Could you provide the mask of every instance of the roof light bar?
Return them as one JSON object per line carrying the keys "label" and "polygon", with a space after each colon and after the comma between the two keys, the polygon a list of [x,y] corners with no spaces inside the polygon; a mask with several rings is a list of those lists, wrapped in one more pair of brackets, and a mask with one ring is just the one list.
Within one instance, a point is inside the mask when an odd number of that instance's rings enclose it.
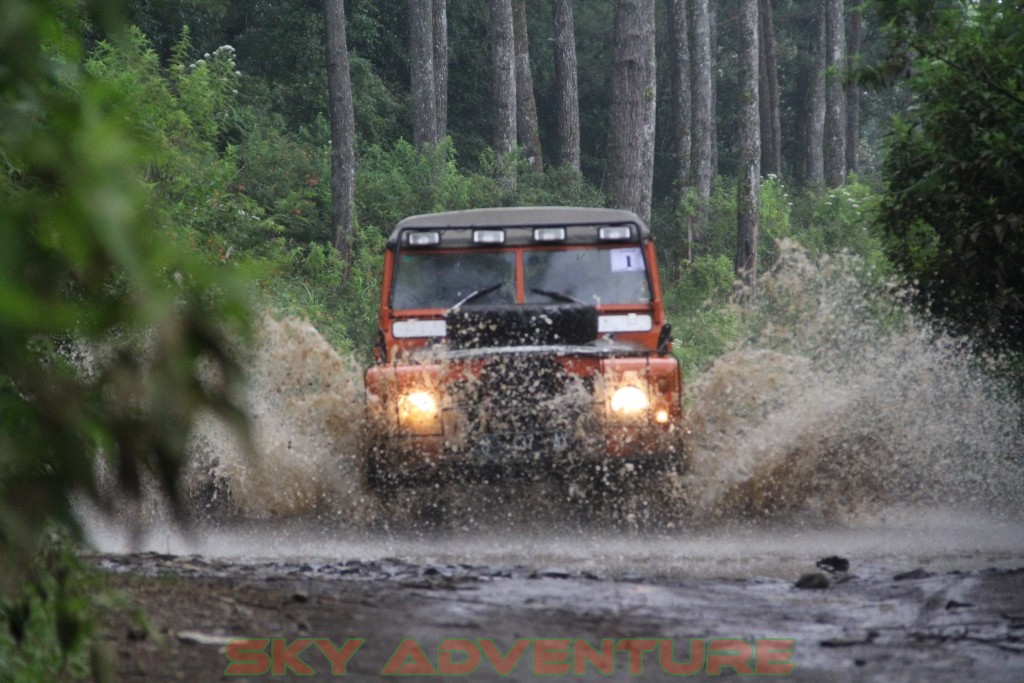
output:
{"label": "roof light bar", "polygon": [[566,229],[563,227],[545,227],[543,228],[535,228],[533,234],[535,242],[553,242],[564,241],[566,237]]}
{"label": "roof light bar", "polygon": [[624,226],[608,226],[599,228],[599,239],[603,241],[618,241],[631,239],[633,235],[633,231],[631,226],[626,225]]}
{"label": "roof light bar", "polygon": [[473,242],[477,244],[503,244],[505,241],[505,232],[502,230],[473,230]]}
{"label": "roof light bar", "polygon": [[440,233],[437,231],[416,231],[407,233],[406,242],[408,246],[416,247],[434,246],[440,244]]}

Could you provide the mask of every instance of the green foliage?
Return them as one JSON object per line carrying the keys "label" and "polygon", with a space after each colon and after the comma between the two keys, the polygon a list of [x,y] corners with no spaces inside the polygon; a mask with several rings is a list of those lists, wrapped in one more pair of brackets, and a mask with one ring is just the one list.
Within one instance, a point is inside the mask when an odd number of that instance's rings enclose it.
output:
{"label": "green foliage", "polygon": [[937,5],[891,1],[877,6],[886,26],[894,63],[913,67],[909,83],[916,103],[894,126],[887,143],[883,174],[886,187],[879,209],[879,222],[885,237],[885,248],[895,262],[920,288],[920,301],[960,330],[977,333],[979,344],[1024,348],[1024,144],[1024,15],[1018,2],[956,2]]}
{"label": "green foliage", "polygon": [[289,250],[280,249],[278,255],[260,262],[260,286],[266,297],[269,308],[279,314],[292,315],[308,319],[327,340],[339,351],[355,353],[364,359],[368,359],[376,334],[385,238],[377,229],[356,226],[352,264],[347,268],[333,246],[315,243]]}
{"label": "green foliage", "polygon": [[38,681],[79,680],[90,677],[96,680],[109,680],[109,658],[102,646],[94,641],[94,632],[102,607],[110,607],[115,598],[103,593],[95,576],[83,566],[66,540],[49,540],[34,561],[30,578],[20,589],[0,598],[0,680],[27,683]]}
{"label": "green foliage", "polygon": [[734,276],[732,257],[720,256],[696,256],[692,262],[684,262],[674,280],[665,284],[664,291],[666,311],[673,328],[673,335],[676,342],[673,351],[683,365],[684,376],[691,377],[708,368],[714,360],[724,354],[739,337],[740,310],[732,303]]}
{"label": "green foliage", "polygon": [[258,221],[269,223],[267,231],[300,243],[331,241],[330,154],[328,146],[319,141],[326,136],[326,123],[318,119],[312,130],[304,129],[297,134],[289,133],[278,115],[267,114],[255,117],[245,137],[233,152],[238,167],[228,189],[254,202],[255,208],[250,211],[249,220],[256,223],[248,233],[235,236],[234,242],[241,249],[273,249],[272,244],[262,240]]}
{"label": "green foliage", "polygon": [[799,243],[814,256],[837,253],[844,251],[852,252],[879,265],[883,262],[880,251],[881,246],[871,226],[878,198],[870,187],[852,179],[846,186],[827,190],[808,190],[799,197],[794,221],[797,225],[796,233]]}
{"label": "green foliage", "polygon": [[[116,34],[84,68],[82,42],[75,20],[86,10],[101,29],[113,30],[114,5],[104,2],[3,0],[0,8],[0,164],[0,475],[0,586],[10,608],[4,622],[16,641],[17,630],[34,641],[26,651],[4,640],[1,656],[41,680],[49,680],[36,656],[18,652],[49,653],[58,664],[75,660],[82,644],[82,614],[88,594],[71,591],[61,573],[36,581],[26,594],[23,581],[35,571],[45,572],[52,565],[35,563],[37,549],[50,527],[76,529],[69,500],[73,492],[87,495],[107,507],[116,495],[123,506],[139,498],[146,477],[164,486],[174,502],[191,424],[198,413],[212,411],[242,423],[230,400],[242,373],[231,352],[248,332],[246,292],[241,282],[172,244],[143,175],[161,167],[162,152],[194,134],[190,120],[164,107],[169,97],[154,76],[156,66],[137,33]],[[110,486],[100,487],[95,478],[99,459],[111,476]],[[45,634],[55,622],[57,638]]]}
{"label": "green foliage", "polygon": [[457,170],[453,145],[448,139],[432,149],[419,152],[408,142],[401,140],[389,149],[378,146],[371,146],[358,161],[356,183],[356,210],[361,224],[377,226],[386,232],[404,217],[416,214],[494,205],[500,204],[500,191],[497,183],[490,177],[480,174],[464,175]]}
{"label": "green foliage", "polygon": [[[731,179],[719,178],[713,187],[709,205],[709,225],[706,235],[695,235],[694,253],[717,257],[722,255],[732,260],[736,247],[737,214],[736,205],[736,185]],[[759,218],[759,237],[758,250],[759,268],[770,267],[777,255],[776,242],[793,234],[790,216],[791,204],[787,190],[778,177],[770,176],[761,181],[761,200]],[[694,188],[688,188],[677,204],[673,218],[674,230],[668,234],[656,224],[654,228],[656,236],[667,242],[676,242],[670,249],[678,258],[686,253],[686,225],[695,220],[698,213],[699,201]]]}

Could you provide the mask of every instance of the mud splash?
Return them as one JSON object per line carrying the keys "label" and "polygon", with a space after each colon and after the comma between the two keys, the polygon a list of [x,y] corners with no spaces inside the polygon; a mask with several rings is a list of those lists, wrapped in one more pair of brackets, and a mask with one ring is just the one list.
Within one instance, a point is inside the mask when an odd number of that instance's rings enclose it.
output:
{"label": "mud splash", "polygon": [[1020,485],[1024,480],[1021,397],[994,372],[1001,359],[976,357],[965,341],[948,337],[902,304],[904,292],[884,283],[872,285],[865,263],[848,256],[812,262],[796,244],[786,243],[778,266],[761,282],[762,295],[754,334],[739,348],[719,359],[705,376],[692,387],[692,472],[687,488],[691,512],[705,519],[733,520],[772,517],[809,524],[891,516],[895,511],[924,506],[1017,517],[1024,511]]}
{"label": "mud splash", "polygon": [[251,421],[252,437],[251,452],[234,431],[213,417],[205,419],[196,430],[185,488],[199,519],[223,516],[263,519],[309,513],[339,515],[345,522],[358,524],[371,512],[360,484],[364,410],[362,400],[361,370],[353,359],[341,357],[310,324],[296,319],[276,320],[266,316],[261,323],[250,366],[249,384],[242,402]]}
{"label": "mud splash", "polygon": [[[662,531],[770,521],[814,527],[875,524],[896,518],[918,520],[924,510],[962,510],[1007,519],[1023,516],[1024,446],[1021,399],[986,366],[999,362],[974,356],[963,341],[949,338],[904,307],[900,290],[883,284],[869,285],[863,262],[843,257],[812,263],[797,245],[785,244],[779,265],[761,281],[762,296],[751,336],[699,378],[688,382],[689,473],[642,495],[659,497],[647,508]],[[208,522],[244,519],[315,518],[318,528],[377,529],[384,514],[363,483],[364,426],[362,369],[356,361],[339,356],[308,322],[265,318],[251,363],[250,386],[244,401],[253,423],[256,451],[249,454],[230,429],[209,418],[197,430],[186,485],[197,519]],[[547,523],[564,521],[564,509],[584,503],[564,500],[565,492],[538,485],[533,492],[508,494],[465,487],[447,492],[460,528],[472,528],[486,521],[541,531]],[[407,496],[412,507],[421,492]]]}

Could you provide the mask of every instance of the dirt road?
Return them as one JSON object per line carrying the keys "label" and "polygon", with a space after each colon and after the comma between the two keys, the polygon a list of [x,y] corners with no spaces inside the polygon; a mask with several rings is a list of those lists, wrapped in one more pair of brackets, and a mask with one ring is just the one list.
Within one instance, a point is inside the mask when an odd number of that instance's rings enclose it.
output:
{"label": "dirt road", "polygon": [[[772,666],[794,665],[784,681],[1024,681],[1024,544],[1014,526],[950,526],[913,529],[786,531],[755,529],[727,534],[644,536],[604,532],[576,537],[445,533],[405,538],[390,536],[331,542],[319,536],[297,540],[293,529],[272,537],[231,532],[195,543],[202,555],[179,554],[174,542],[164,538],[171,552],[96,554],[91,560],[150,617],[151,634],[124,617],[110,618],[106,631],[123,681],[183,681],[240,680],[226,673],[250,671],[245,680],[333,680],[343,674],[352,680],[383,680],[408,671],[451,681],[450,672],[473,670],[464,680],[668,680],[690,660],[695,677],[772,672]],[[845,551],[841,558],[815,566],[829,546]],[[333,672],[324,649],[347,661]],[[356,650],[340,654],[351,639],[363,640]],[[806,573],[805,582],[823,587],[799,588],[794,584]],[[273,538],[262,550],[263,560],[255,538]],[[257,639],[243,647],[236,639]]]}

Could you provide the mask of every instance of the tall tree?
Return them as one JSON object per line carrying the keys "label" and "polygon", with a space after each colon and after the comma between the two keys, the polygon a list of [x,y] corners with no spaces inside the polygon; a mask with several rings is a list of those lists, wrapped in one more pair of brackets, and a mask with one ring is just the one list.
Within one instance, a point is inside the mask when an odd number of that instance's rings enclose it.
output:
{"label": "tall tree", "polygon": [[719,155],[717,131],[718,123],[718,88],[717,69],[719,45],[719,29],[718,20],[719,0],[709,0],[709,20],[710,42],[711,68],[712,77],[711,84],[711,98],[712,106],[711,133],[713,142],[712,147],[712,177],[716,177],[719,172]]}
{"label": "tall tree", "polygon": [[805,183],[810,186],[820,186],[824,184],[824,147],[826,96],[827,40],[826,4],[829,0],[819,0],[816,18],[816,30],[814,42],[814,56],[808,93],[807,112],[806,167]]}
{"label": "tall tree", "polygon": [[692,0],[691,35],[693,103],[693,159],[694,183],[697,190],[699,202],[694,241],[700,243],[707,235],[711,189],[714,172],[714,156],[715,140],[714,117],[715,111],[713,81],[713,63],[710,16],[710,0]]}
{"label": "tall tree", "polygon": [[671,53],[672,74],[672,102],[671,123],[675,160],[673,187],[678,190],[692,183],[692,143],[691,136],[692,118],[690,62],[688,32],[687,0],[669,0],[669,12],[671,25],[668,33]]}
{"label": "tall tree", "polygon": [[334,245],[346,263],[350,261],[352,246],[352,214],[355,185],[355,124],[343,0],[324,0],[325,41],[331,126],[332,206],[332,229],[334,237]]}
{"label": "tall tree", "polygon": [[516,142],[516,103],[517,99],[513,12],[511,0],[491,0],[490,9],[490,31],[492,63],[494,82],[494,148],[497,158],[499,176],[503,190],[510,191],[516,187],[516,168],[511,158]]}
{"label": "tall tree", "polygon": [[615,0],[615,49],[612,79],[612,105],[610,125],[609,165],[609,199],[614,206],[631,210],[649,224],[652,203],[656,92],[655,38],[655,13],[654,0]]}
{"label": "tall tree", "polygon": [[525,0],[513,0],[515,57],[516,61],[517,123],[518,138],[523,148],[531,170],[538,172],[543,171],[543,163],[536,104],[534,94],[532,72],[530,64],[527,16]]}
{"label": "tall tree", "polygon": [[436,90],[437,86],[434,62],[435,44],[433,35],[434,17],[432,0],[409,0],[410,24],[410,53],[411,103],[413,123],[413,138],[415,146],[419,149],[437,143],[439,139]]}
{"label": "tall tree", "polygon": [[851,0],[854,4],[849,13],[848,62],[846,97],[847,101],[846,154],[846,163],[847,173],[859,174],[858,154],[860,131],[860,85],[857,80],[856,73],[860,56],[862,37],[862,23],[863,3],[858,0]]}
{"label": "tall tree", "polygon": [[448,102],[448,39],[447,0],[432,0],[432,8],[433,24],[432,29],[434,82],[436,125],[436,136],[438,141],[444,138],[447,134]]}
{"label": "tall tree", "polygon": [[554,60],[557,104],[557,117],[559,144],[558,164],[578,172],[580,168],[580,137],[576,45],[575,40],[572,0],[554,0]]}
{"label": "tall tree", "polygon": [[739,123],[740,161],[737,182],[737,249],[735,259],[735,266],[738,277],[743,286],[743,298],[752,298],[756,287],[759,225],[760,194],[759,190],[761,149],[759,106],[759,0],[741,0],[740,7],[740,110]]}
{"label": "tall tree", "polygon": [[781,121],[777,55],[772,5],[771,0],[760,0],[760,34],[759,38],[760,62],[759,96],[761,112],[760,116],[762,157],[762,173],[778,175],[781,173]]}
{"label": "tall tree", "polygon": [[846,48],[844,10],[844,0],[826,0],[827,47],[826,66],[826,104],[824,161],[826,185],[836,187],[845,183],[846,171],[846,94],[843,82],[843,76],[846,70]]}

